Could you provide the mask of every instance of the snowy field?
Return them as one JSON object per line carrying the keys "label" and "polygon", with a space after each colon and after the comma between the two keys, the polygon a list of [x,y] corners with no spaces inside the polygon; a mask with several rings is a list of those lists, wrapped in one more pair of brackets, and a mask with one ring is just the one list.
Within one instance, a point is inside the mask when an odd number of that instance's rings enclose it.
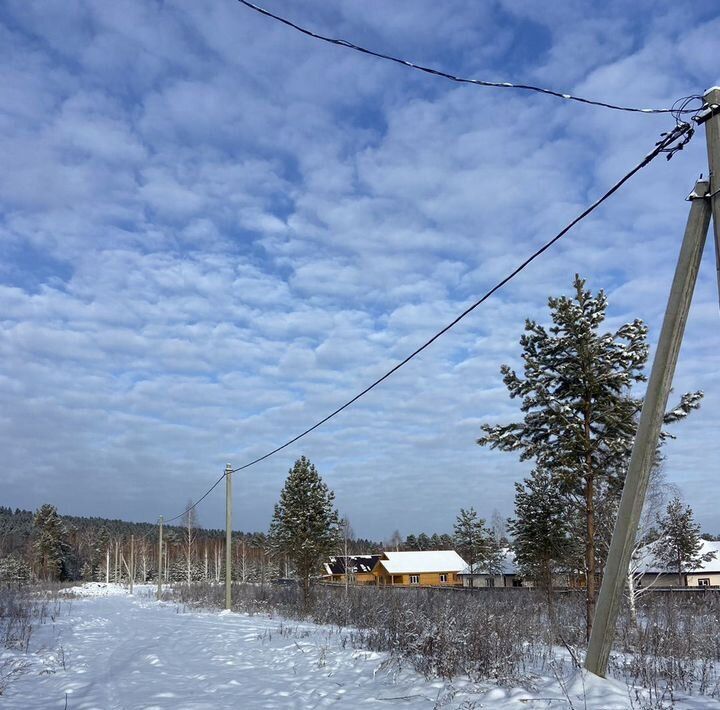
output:
{"label": "snowy field", "polygon": [[[623,684],[578,674],[560,683],[556,677],[532,677],[521,687],[501,687],[491,684],[478,685],[459,678],[451,682],[427,680],[409,668],[400,668],[386,655],[351,648],[347,635],[337,629],[261,615],[205,612],[183,612],[176,604],[154,602],[150,586],[138,586],[134,597],[117,585],[91,584],[73,590],[77,595],[56,619],[43,624],[34,631],[27,671],[15,679],[0,700],[0,707],[26,710],[58,708],[72,710],[148,709],[205,710],[228,708],[285,708],[360,707],[532,709],[539,708],[611,709],[643,708]],[[704,698],[690,698],[674,706],[682,709],[719,707],[720,703]]]}

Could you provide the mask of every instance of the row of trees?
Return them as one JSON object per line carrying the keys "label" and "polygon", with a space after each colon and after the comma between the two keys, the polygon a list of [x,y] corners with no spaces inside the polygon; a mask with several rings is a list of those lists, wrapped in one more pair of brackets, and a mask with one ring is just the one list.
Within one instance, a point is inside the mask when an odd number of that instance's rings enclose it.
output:
{"label": "row of trees", "polygon": [[[96,518],[76,518],[59,515],[54,505],[45,504],[35,512],[0,508],[0,581],[24,582],[33,579],[44,580],[75,580],[126,581],[131,573],[136,582],[156,580],[158,567],[157,526]],[[203,529],[198,526],[196,516],[192,517],[181,526],[166,526],[164,533],[163,560],[165,581],[224,580],[224,531]],[[286,573],[285,559],[272,556],[266,533],[233,533],[233,577],[239,581],[265,581]],[[131,541],[134,548],[135,569],[130,570],[130,553]]]}

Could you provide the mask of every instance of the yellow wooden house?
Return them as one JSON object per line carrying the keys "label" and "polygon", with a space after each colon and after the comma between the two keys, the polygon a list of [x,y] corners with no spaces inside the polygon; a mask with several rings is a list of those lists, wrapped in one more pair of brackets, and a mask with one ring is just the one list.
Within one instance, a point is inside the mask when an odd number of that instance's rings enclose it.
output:
{"label": "yellow wooden house", "polygon": [[419,587],[442,586],[458,586],[462,584],[459,574],[468,566],[464,560],[453,550],[443,550],[439,551],[418,551],[384,552],[373,568],[372,572],[377,585]]}

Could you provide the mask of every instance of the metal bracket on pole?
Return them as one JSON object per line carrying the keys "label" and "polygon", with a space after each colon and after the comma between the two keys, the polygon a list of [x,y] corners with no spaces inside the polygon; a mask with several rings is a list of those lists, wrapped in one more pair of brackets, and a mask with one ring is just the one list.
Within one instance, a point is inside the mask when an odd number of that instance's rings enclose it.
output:
{"label": "metal bracket on pole", "polygon": [[599,595],[585,663],[586,669],[600,676],[605,676],[615,631],[615,626],[625,587],[627,573],[645,498],[650,473],[654,462],[664,414],[677,361],[710,221],[709,181],[699,180],[695,186],[690,211],[643,405],[622,494]]}

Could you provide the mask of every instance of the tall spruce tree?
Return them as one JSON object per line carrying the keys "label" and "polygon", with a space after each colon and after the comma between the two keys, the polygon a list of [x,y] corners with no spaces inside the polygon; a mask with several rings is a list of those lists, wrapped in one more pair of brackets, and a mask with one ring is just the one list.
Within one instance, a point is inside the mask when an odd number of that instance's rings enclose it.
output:
{"label": "tall spruce tree", "polygon": [[315,467],[306,457],[302,456],[291,469],[275,508],[270,528],[270,545],[274,554],[288,556],[302,582],[304,603],[307,607],[309,596],[309,581],[312,574],[318,569],[322,559],[337,551],[342,539],[338,512],[333,508],[334,494],[321,479]]}
{"label": "tall spruce tree", "polygon": [[484,519],[479,518],[475,509],[471,507],[467,509],[461,509],[454,526],[454,540],[456,550],[467,563],[471,574],[481,571],[492,574],[501,572],[502,552],[499,545],[490,531],[486,528]]}
{"label": "tall spruce tree", "polygon": [[[597,548],[597,504],[619,496],[634,438],[641,401],[630,393],[632,386],[644,380],[643,369],[648,358],[647,327],[637,319],[612,332],[598,332],[606,315],[607,297],[602,290],[596,295],[585,289],[585,281],[576,275],[574,282],[574,297],[548,298],[552,325],[548,328],[528,319],[521,340],[524,378],[506,364],[500,369],[510,396],[521,400],[522,421],[497,426],[485,425],[477,444],[510,452],[520,452],[520,460],[534,460],[539,468],[549,472],[558,483],[566,504],[579,514],[584,546],[584,569],[586,589],[586,633],[590,635],[598,587],[598,561],[602,567],[603,547]],[[683,396],[679,405],[665,417],[667,423],[677,421],[698,406],[702,393]]]}
{"label": "tall spruce tree", "polygon": [[701,554],[702,546],[702,541],[700,537],[700,526],[694,523],[692,509],[688,506],[684,507],[680,499],[676,496],[667,505],[666,514],[658,519],[660,538],[660,542],[656,546],[656,558],[668,569],[672,569],[677,573],[679,586],[687,586],[685,572],[696,567],[702,562],[708,562],[716,556],[714,552]]}
{"label": "tall spruce tree", "polygon": [[63,565],[67,549],[66,536],[67,532],[64,524],[55,507],[49,504],[44,504],[36,512],[33,519],[33,551],[36,573],[39,579],[47,581],[59,579],[63,573]]}

